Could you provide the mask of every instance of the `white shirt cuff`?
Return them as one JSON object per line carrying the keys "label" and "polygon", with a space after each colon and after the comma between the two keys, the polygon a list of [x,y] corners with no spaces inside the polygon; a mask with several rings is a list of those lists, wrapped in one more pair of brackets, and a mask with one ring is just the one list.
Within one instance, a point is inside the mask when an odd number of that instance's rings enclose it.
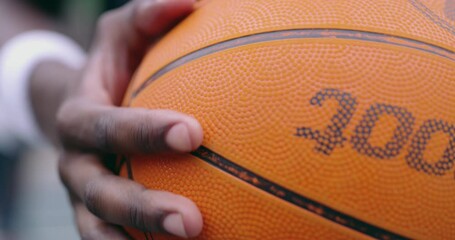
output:
{"label": "white shirt cuff", "polygon": [[41,62],[47,60],[59,61],[75,69],[82,68],[85,63],[85,53],[74,41],[58,33],[46,31],[31,31],[19,35],[13,38],[4,44],[0,52],[0,114],[4,116],[0,123],[20,139],[32,145],[42,142],[45,139],[36,122],[33,113],[28,92],[28,81],[35,67]]}

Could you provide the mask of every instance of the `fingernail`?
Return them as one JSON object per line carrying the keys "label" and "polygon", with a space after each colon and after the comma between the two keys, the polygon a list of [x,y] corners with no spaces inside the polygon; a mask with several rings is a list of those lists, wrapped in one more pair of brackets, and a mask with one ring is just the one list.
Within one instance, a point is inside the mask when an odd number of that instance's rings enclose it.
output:
{"label": "fingernail", "polygon": [[168,131],[166,135],[165,140],[169,147],[170,147],[175,150],[183,152],[187,152],[193,150],[192,148],[192,144],[190,138],[188,129],[186,125],[182,123],[181,123],[174,126],[169,130]]}
{"label": "fingernail", "polygon": [[187,235],[184,227],[183,220],[181,215],[177,213],[171,213],[164,218],[162,222],[162,227],[163,225],[164,230],[171,234],[181,237],[186,238],[188,238],[188,235]]}

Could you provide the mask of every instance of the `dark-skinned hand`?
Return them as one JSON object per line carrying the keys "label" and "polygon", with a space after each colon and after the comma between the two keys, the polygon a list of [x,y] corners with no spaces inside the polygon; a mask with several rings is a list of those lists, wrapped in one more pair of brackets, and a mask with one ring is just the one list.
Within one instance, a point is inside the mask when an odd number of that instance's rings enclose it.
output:
{"label": "dark-skinned hand", "polygon": [[59,168],[61,177],[70,195],[79,231],[83,239],[130,239],[121,226],[129,226],[148,232],[164,232],[183,237],[193,237],[198,235],[202,228],[202,217],[196,205],[190,199],[168,192],[147,189],[138,183],[115,175],[105,165],[106,157],[115,154],[153,154],[161,152],[189,152],[201,145],[203,133],[200,124],[193,118],[184,114],[168,110],[154,110],[119,107],[131,77],[145,53],[153,43],[177,22],[192,12],[194,0],[137,0],[104,15],[99,21],[96,40],[91,50],[87,64],[80,81],[70,86],[68,92],[58,111],[57,123],[60,140],[63,146]]}

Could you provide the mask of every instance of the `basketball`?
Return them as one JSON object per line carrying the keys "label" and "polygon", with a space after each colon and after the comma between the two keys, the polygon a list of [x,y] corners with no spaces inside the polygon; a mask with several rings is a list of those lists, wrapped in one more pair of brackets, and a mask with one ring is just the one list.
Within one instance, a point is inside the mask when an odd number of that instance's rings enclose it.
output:
{"label": "basketball", "polygon": [[[125,98],[125,106],[155,109],[170,109],[194,116],[202,125],[204,132],[203,145],[190,154],[139,156],[129,158],[129,165],[124,165],[120,174],[153,189],[169,191],[192,199],[201,210],[204,220],[204,229],[198,239],[425,239],[454,239],[455,231],[455,0],[351,0],[347,1],[273,0],[207,0],[198,3],[198,9],[178,25],[148,52],[133,79]],[[174,239],[166,235],[128,230],[135,239]]]}

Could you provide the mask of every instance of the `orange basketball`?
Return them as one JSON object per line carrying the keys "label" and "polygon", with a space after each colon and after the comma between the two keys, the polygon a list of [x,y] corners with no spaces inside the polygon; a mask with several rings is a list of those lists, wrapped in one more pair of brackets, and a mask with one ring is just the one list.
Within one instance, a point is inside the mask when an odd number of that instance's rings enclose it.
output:
{"label": "orange basketball", "polygon": [[[318,0],[213,0],[207,1],[159,42],[146,56],[131,85],[125,101],[129,106],[156,109],[171,109],[192,115],[199,120],[204,130],[203,146],[193,153],[184,155],[135,157],[131,159],[131,171],[135,180],[150,188],[174,192],[192,199],[201,209],[204,219],[204,229],[199,239],[455,239],[455,0]],[[137,239],[163,239],[167,236],[131,231]],[[121,174],[127,176],[125,167]]]}

